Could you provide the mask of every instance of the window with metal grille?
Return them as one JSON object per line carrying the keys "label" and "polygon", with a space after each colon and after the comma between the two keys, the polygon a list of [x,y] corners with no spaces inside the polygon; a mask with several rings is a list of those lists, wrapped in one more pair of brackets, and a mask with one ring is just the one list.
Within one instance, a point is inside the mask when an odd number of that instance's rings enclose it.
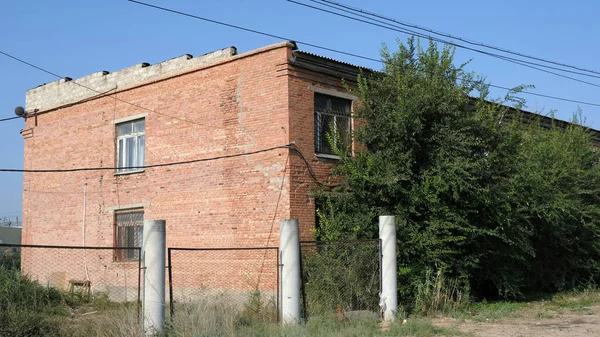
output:
{"label": "window with metal grille", "polygon": [[341,150],[346,151],[350,151],[351,147],[351,100],[323,94],[315,93],[314,100],[314,111],[315,151],[318,154],[335,155],[330,140]]}
{"label": "window with metal grille", "polygon": [[136,167],[144,166],[145,154],[145,119],[138,119],[131,121],[117,124],[117,172],[126,172],[140,170]]}
{"label": "window with metal grille", "polygon": [[[119,211],[115,213],[115,247],[141,247],[143,238],[143,228],[144,212],[140,209],[133,210]],[[117,260],[134,260],[139,259],[139,250],[131,249],[115,249]]]}

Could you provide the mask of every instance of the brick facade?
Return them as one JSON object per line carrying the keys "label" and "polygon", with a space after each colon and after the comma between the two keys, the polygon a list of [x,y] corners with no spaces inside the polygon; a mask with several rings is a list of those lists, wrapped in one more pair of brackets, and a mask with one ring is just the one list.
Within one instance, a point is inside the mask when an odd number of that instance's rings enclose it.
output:
{"label": "brick facade", "polygon": [[[250,152],[295,142],[313,168],[320,181],[328,182],[331,162],[316,158],[314,151],[314,92],[319,90],[344,95],[341,77],[298,61],[294,44],[285,42],[238,55],[223,52],[185,67],[188,57],[173,59],[179,63],[156,65],[151,70],[143,70],[148,65],[139,65],[120,74],[96,73],[80,80],[104,94],[100,95],[62,80],[29,91],[27,98],[28,117],[23,132],[25,146],[24,169],[66,169],[84,167],[116,167],[115,121],[137,115],[145,117],[145,166]],[[63,173],[25,173],[23,197],[23,244],[82,246],[84,230],[87,246],[113,246],[115,238],[114,215],[118,209],[142,208],[146,219],[165,219],[167,224],[167,247],[255,247],[278,246],[280,218],[298,218],[301,225],[301,239],[311,239],[315,221],[314,205],[309,192],[316,185],[306,165],[296,152],[286,149],[278,149],[258,154],[173,166],[150,168],[138,173],[116,175],[114,169]],[[104,265],[106,272],[118,273],[124,262],[111,262]],[[152,70],[152,77],[135,73]],[[82,278],[75,273],[64,278]]]}

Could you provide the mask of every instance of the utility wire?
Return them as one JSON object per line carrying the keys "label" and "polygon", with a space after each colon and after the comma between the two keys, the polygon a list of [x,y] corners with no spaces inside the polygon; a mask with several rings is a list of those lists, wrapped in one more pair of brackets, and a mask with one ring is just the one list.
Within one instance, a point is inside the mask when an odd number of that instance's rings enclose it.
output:
{"label": "utility wire", "polygon": [[[333,9],[351,14],[363,18],[386,25],[386,27],[378,26],[383,28],[390,29],[388,26],[396,28],[394,30],[409,35],[414,35],[423,38],[431,39],[435,41],[456,46],[456,47],[463,48],[493,57],[502,58],[507,61],[511,60],[556,70],[589,77],[600,78],[600,73],[597,75],[564,69],[529,61],[494,53],[487,52],[456,44],[452,42],[433,37],[419,32],[401,27],[382,20],[375,19],[366,15],[357,13],[357,11],[364,14],[364,10],[353,10],[355,11],[348,10],[331,5],[329,5],[330,1],[322,0],[308,0]],[[326,10],[295,1],[289,0],[286,1],[332,14],[355,20],[355,18],[346,16],[338,13]],[[370,22],[366,22],[362,20],[357,20],[364,23],[373,24]]]}
{"label": "utility wire", "polygon": [[[234,25],[219,21],[206,18],[183,12],[163,7],[158,6],[135,0],[127,0],[130,2],[168,12],[208,22],[236,29],[274,38],[286,40],[291,40],[312,47],[350,56],[381,63],[385,63],[382,60],[346,52],[340,50],[329,48],[284,37],[251,29],[240,26]],[[596,106],[600,107],[600,103],[594,103],[548,95],[522,91],[521,93],[536,96],[552,99],[592,106]],[[513,90],[513,89],[501,86],[489,84],[490,87],[492,87],[509,91]],[[411,33],[407,29],[407,34]]]}
{"label": "utility wire", "polygon": [[154,5],[139,1],[133,0],[127,0],[130,2],[149,7],[181,15],[212,23],[218,24],[224,26],[257,34],[282,40],[294,41],[305,45],[320,49],[342,54],[371,61],[380,62],[380,60],[343,51],[321,46],[301,41],[295,40],[281,36],[239,26],[203,17],[167,8]]}
{"label": "utility wire", "polygon": [[249,152],[205,158],[183,161],[155,164],[142,166],[120,167],[90,167],[67,169],[4,169],[0,168],[0,172],[36,173],[64,173],[68,172],[91,171],[121,170],[134,169],[139,169],[139,170],[151,168],[164,167],[211,161],[246,156],[272,151],[278,149],[289,149],[293,147],[295,143],[290,143],[290,144],[263,149]]}
{"label": "utility wire", "polygon": [[[286,0],[289,2],[306,7],[327,13],[346,18],[356,21],[398,32],[419,37],[454,46],[455,47],[468,50],[516,64],[524,66],[541,71],[579,82],[598,87],[600,87],[600,85],[570,77],[534,67],[525,65],[524,63],[534,64],[540,67],[544,67],[567,72],[573,72],[571,71],[545,65],[522,60],[488,52],[459,44],[454,42],[445,40],[411,30],[396,27],[386,23],[380,24],[370,21],[350,16],[318,7],[292,0]],[[364,15],[356,14],[352,14],[361,17],[365,17]],[[590,75],[585,75],[599,78],[600,76]],[[574,73],[582,75],[576,72]]]}
{"label": "utility wire", "polygon": [[[114,99],[121,102],[144,110],[150,112],[167,117],[186,122],[194,124],[207,126],[205,124],[199,123],[163,113],[160,112],[119,98],[113,95],[109,95]],[[1,54],[12,59],[29,66],[58,78],[66,80],[68,78],[59,75],[53,72],[31,63],[24,60],[15,56],[0,50],[0,54]],[[82,84],[78,83],[74,80],[69,80],[68,83],[72,83],[81,87],[92,91],[100,95],[106,94],[108,92],[102,92]],[[19,117],[13,117],[13,118],[4,119],[7,120],[14,119]],[[110,91],[115,89],[111,89]]]}
{"label": "utility wire", "polygon": [[[600,103],[587,102],[583,101],[560,97],[549,95],[531,92],[525,91],[521,91],[517,94],[523,94],[542,97],[557,100],[575,103],[591,106],[600,107]],[[485,83],[484,85],[491,87],[500,89],[508,91],[512,91],[516,88],[511,88],[503,86]],[[303,62],[307,62],[316,65],[318,65],[325,68],[334,70],[335,68],[324,64],[320,64],[316,62],[312,62],[308,60],[303,60]],[[465,79],[457,76],[457,80],[469,81]],[[471,83],[478,82],[476,81],[470,80]]]}
{"label": "utility wire", "polygon": [[[279,39],[287,40],[291,39],[242,27],[221,22],[178,11],[133,0],[128,1],[138,4],[173,13],[213,23],[262,35]],[[575,103],[592,106],[600,107],[600,104],[543,94],[523,91],[522,94],[537,96],[557,100]],[[296,42],[304,44],[313,47],[333,52],[376,62],[383,63],[381,60],[342,51],[296,40]],[[116,100],[142,109],[147,111],[193,124],[206,125],[174,116],[173,116],[129,102],[111,95]],[[22,63],[58,78],[65,78],[55,73],[7,53],[0,50],[0,54]],[[106,94],[106,92],[101,92],[94,89],[78,83],[74,80],[69,82],[100,94]],[[514,89],[498,85],[488,84],[491,87],[509,91]],[[21,117],[10,117],[12,118],[0,119],[0,122],[16,119]],[[413,32],[407,31],[407,35]]]}
{"label": "utility wire", "polygon": [[[425,31],[436,35],[458,40],[469,44],[483,47],[514,55],[539,61],[560,66],[587,72],[600,75],[600,72],[583,68],[538,57],[518,52],[503,48],[480,42],[431,29],[401,21],[375,13],[366,11],[365,10],[329,0],[318,0],[322,3],[326,3],[341,7],[346,8],[352,11],[362,13],[389,21],[404,26]],[[314,0],[309,1],[318,2]]]}
{"label": "utility wire", "polygon": [[29,66],[39,70],[43,72],[59,78],[64,78],[64,77],[40,67],[33,64],[25,61],[7,53],[0,50],[0,54],[4,55],[19,62],[23,63]]}
{"label": "utility wire", "polygon": [[[542,97],[557,100],[575,103],[591,106],[593,106],[600,107],[600,103],[594,103],[576,100],[565,98],[555,96],[536,93],[526,91],[522,91],[518,93],[520,94],[524,94]],[[510,91],[514,90],[514,88],[510,88],[502,86],[490,84],[487,84],[488,86],[505,90]]]}
{"label": "utility wire", "polygon": [[2,122],[16,119],[21,118],[23,117],[16,116],[14,117],[7,118],[1,119],[0,118],[0,122]]}

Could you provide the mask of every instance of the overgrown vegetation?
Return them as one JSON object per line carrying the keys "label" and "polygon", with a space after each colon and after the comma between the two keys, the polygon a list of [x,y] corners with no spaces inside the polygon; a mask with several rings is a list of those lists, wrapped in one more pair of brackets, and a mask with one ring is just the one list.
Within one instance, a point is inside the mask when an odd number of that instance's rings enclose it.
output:
{"label": "overgrown vegetation", "polygon": [[57,290],[43,286],[21,275],[19,270],[20,262],[20,257],[9,252],[0,251],[0,336],[12,337],[43,336],[59,336],[58,324],[53,320],[54,316],[64,314],[61,304],[61,295]]}
{"label": "overgrown vegetation", "polygon": [[[353,136],[360,145],[350,157],[331,136],[330,142],[343,163],[334,168],[342,183],[338,188],[318,191],[320,226],[316,231],[318,238],[326,240],[377,238],[377,216],[389,214],[397,216],[399,298],[407,309],[420,311],[437,310],[451,302],[460,303],[474,296],[478,298],[520,298],[533,293],[569,290],[585,282],[600,280],[600,182],[599,153],[591,146],[589,130],[579,125],[580,119],[565,128],[554,121],[543,124],[541,119],[517,112],[523,102],[511,93],[502,100],[490,100],[487,87],[483,80],[453,64],[453,48],[446,47],[441,50],[432,42],[424,49],[413,38],[405,45],[400,43],[398,52],[381,51],[385,66],[381,72],[360,75],[355,93],[362,103],[354,112],[357,127]],[[517,111],[505,106],[516,105]]]}
{"label": "overgrown vegetation", "polygon": [[315,315],[323,315],[327,316],[339,311],[370,310],[376,317],[379,310],[379,300],[380,282],[379,261],[377,257],[379,253],[379,242],[375,241],[365,242],[302,243],[302,261],[303,301],[306,305],[306,311],[303,316],[311,320]]}

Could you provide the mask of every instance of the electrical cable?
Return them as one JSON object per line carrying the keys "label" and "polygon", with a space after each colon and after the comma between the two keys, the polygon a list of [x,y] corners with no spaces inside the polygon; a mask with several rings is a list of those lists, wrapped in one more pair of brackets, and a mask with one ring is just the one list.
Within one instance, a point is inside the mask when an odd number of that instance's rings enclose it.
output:
{"label": "electrical cable", "polygon": [[[318,1],[349,9],[349,10],[366,14],[371,16],[376,17],[404,26],[425,31],[436,35],[458,40],[473,45],[475,45],[514,55],[560,66],[574,69],[600,75],[600,71],[591,70],[583,68],[538,57],[518,52],[469,39],[438,31],[428,28],[416,25],[401,21],[378,14],[337,2],[326,0],[309,0],[318,4]],[[331,7],[333,6],[329,5],[327,6]],[[583,76],[589,76],[588,74]]]}
{"label": "electrical cable", "polygon": [[1,119],[0,118],[0,122],[2,122],[16,119],[21,118],[23,117],[17,116],[14,117],[12,117]]}
{"label": "electrical cable", "polygon": [[[557,100],[575,103],[592,106],[600,107],[600,103],[596,103],[577,100],[555,96],[537,93],[525,91],[522,91],[518,94],[524,94],[542,97]],[[320,66],[324,68],[333,70],[337,68],[316,62],[312,62],[309,60],[303,60],[303,62],[309,63]],[[515,89],[503,86],[491,84],[484,84],[487,86],[496,88],[508,91],[512,91]],[[460,77],[457,77],[458,80],[466,80]],[[476,81],[471,81],[472,83]]]}
{"label": "electrical cable", "polygon": [[[367,16],[343,9],[325,3],[321,3],[318,1],[330,2],[323,0],[308,0],[315,3],[316,3],[363,18],[387,25],[386,27],[378,26],[384,28],[396,31],[409,35],[414,35],[423,38],[431,39],[437,42],[451,45],[487,55],[492,57],[499,58],[508,61],[516,61],[529,64],[570,73],[585,76],[596,78],[600,78],[600,72],[599,75],[588,74],[541,64],[516,58],[506,56],[494,53],[487,52],[457,44],[453,42],[433,37],[429,35],[424,35],[421,33],[394,25],[381,20],[374,19]],[[291,0],[286,1],[325,12],[347,18],[354,19],[353,17],[349,17],[341,14]],[[370,24],[372,23],[361,20],[356,20],[358,21]],[[388,26],[396,28],[395,30],[388,27]]]}
{"label": "electrical cable", "polygon": [[[458,44],[454,42],[449,41],[434,37],[410,30],[392,27],[388,24],[384,25],[346,15],[296,1],[292,0],[286,0],[289,2],[306,7],[349,19],[394,31],[409,35],[413,35],[425,39],[430,39],[433,41],[450,45],[459,48],[468,50],[516,64],[526,66],[524,63],[530,63],[539,66],[567,72],[573,72],[571,71],[549,66],[527,61],[517,59],[493,53],[488,52]],[[599,85],[564,75],[556,74],[556,73],[530,66],[527,67],[534,69],[583,83],[594,86],[600,87]],[[584,75],[599,78],[600,76],[590,75]],[[364,17],[363,15],[353,14],[360,17]],[[577,74],[582,74],[580,73],[574,72]]]}
{"label": "electrical cable", "polygon": [[342,51],[309,43],[291,39],[281,36],[239,26],[215,20],[210,19],[179,11],[146,3],[144,2],[133,0],[127,0],[130,2],[149,7],[185,16],[229,27],[257,34],[282,40],[294,41],[305,45],[320,49],[342,54],[371,61],[380,62],[380,60],[351,53]]}
{"label": "electrical cable", "polygon": [[183,161],[147,165],[143,166],[121,167],[91,167],[67,169],[6,169],[0,168],[0,172],[34,173],[64,173],[69,172],[92,171],[120,170],[129,169],[137,169],[139,170],[151,168],[164,167],[211,161],[215,160],[226,159],[251,155],[272,151],[278,149],[289,149],[295,144],[291,143],[286,145],[272,147],[264,149],[242,153],[205,158]]}
{"label": "electrical cable", "polygon": [[[254,30],[209,19],[178,11],[133,0],[127,1],[161,10],[202,20],[254,33],[279,39],[290,40],[290,39],[283,37]],[[592,106],[600,106],[600,103],[594,103],[549,95],[523,91],[520,93],[558,100]],[[346,52],[339,50],[324,47],[296,40],[296,42],[310,46],[346,55],[360,58],[381,63],[384,61],[368,57]],[[115,97],[110,95],[116,100],[142,109],[154,113],[186,122],[199,125],[206,125],[166,114]],[[10,58],[46,73],[59,78],[65,78],[57,74],[34,64],[21,59],[0,50],[0,54],[4,55]],[[78,83],[75,81],[69,81],[72,83],[97,93],[101,95],[107,92],[101,92]],[[509,91],[514,90],[503,86],[488,84],[488,86]],[[10,117],[12,118],[0,119],[0,122],[16,119],[22,117]],[[287,1],[294,2],[292,0]]]}
{"label": "electrical cable", "polygon": [[[284,37],[255,30],[215,20],[209,19],[191,14],[163,7],[150,4],[135,0],[127,0],[130,2],[168,12],[201,20],[249,32],[265,36],[286,40],[293,40]],[[380,63],[384,62],[381,60],[342,51],[317,45],[295,40],[298,43],[317,48],[341,54],[355,57]],[[549,95],[526,92],[521,93],[531,95],[569,102],[593,106],[600,106],[600,103],[593,103],[565,98]],[[514,90],[506,87],[491,84],[488,86],[509,91]]]}
{"label": "electrical cable", "polygon": [[[200,125],[206,126],[208,125],[188,120],[178,117],[162,113],[158,111],[148,108],[142,106],[116,97],[112,95],[107,94],[117,101],[142,109],[146,111],[185,122]],[[57,74],[41,67],[26,61],[22,59],[0,50],[0,54],[5,56],[46,73],[61,79],[67,79],[67,77],[64,77]],[[111,89],[106,92],[102,92],[82,84],[76,82],[76,80],[69,80],[68,83],[72,83],[79,86],[97,93],[97,94],[102,95],[115,89]],[[22,117],[13,117],[5,119],[8,120],[18,118]]]}

